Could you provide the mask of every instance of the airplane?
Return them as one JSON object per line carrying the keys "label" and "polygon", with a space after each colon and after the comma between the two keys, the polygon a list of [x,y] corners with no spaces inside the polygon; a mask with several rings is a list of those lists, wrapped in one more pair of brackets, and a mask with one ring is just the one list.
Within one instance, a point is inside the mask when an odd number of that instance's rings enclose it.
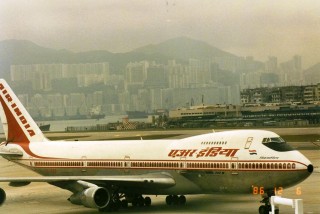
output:
{"label": "airplane", "polygon": [[[30,177],[0,177],[0,182],[9,182],[9,185],[17,187],[27,185],[32,182],[46,182],[57,187],[68,190],[72,193],[68,200],[73,204],[97,209],[102,212],[114,211],[129,206],[151,206],[151,200],[150,195],[166,195],[165,203],[169,205],[186,205],[186,195],[195,194],[215,194],[219,193],[232,194],[257,194],[266,195],[267,199],[276,194],[277,190],[294,186],[309,177],[313,171],[313,165],[304,155],[293,149],[275,132],[260,130],[234,130],[210,133],[179,139],[142,140],[78,141],[50,141],[43,134],[13,91],[4,79],[0,79],[0,114],[6,140],[0,144],[0,154],[3,158],[36,172],[42,176]],[[6,201],[6,192],[0,188],[0,205]],[[267,203],[259,207],[259,213],[266,213],[270,207]]]}

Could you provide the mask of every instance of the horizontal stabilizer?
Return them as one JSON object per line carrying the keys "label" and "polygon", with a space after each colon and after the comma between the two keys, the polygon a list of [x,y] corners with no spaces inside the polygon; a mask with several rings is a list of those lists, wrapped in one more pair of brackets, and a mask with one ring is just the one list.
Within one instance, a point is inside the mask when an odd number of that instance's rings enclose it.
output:
{"label": "horizontal stabilizer", "polygon": [[19,157],[23,156],[23,152],[17,149],[7,149],[4,147],[3,146],[0,150],[0,156],[4,156],[9,157],[7,156],[14,157]]}

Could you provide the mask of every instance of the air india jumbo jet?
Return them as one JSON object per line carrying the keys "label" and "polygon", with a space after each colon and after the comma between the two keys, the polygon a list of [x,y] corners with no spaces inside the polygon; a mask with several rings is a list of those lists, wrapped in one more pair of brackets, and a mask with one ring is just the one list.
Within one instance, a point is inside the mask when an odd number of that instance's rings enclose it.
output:
{"label": "air india jumbo jet", "polygon": [[[274,195],[274,189],[291,187],[301,182],[312,174],[313,166],[309,160],[299,152],[294,150],[278,135],[270,131],[252,130],[241,130],[212,133],[189,137],[182,139],[157,140],[95,141],[90,142],[78,141],[73,142],[55,141],[50,141],[45,137],[5,80],[0,79],[0,101],[2,106],[0,113],[6,140],[0,144],[0,155],[4,158],[38,173],[43,176],[33,177],[1,177],[0,182],[9,182],[13,186],[27,185],[31,182],[46,182],[50,184],[71,191],[71,195],[68,200],[74,204],[96,209],[103,211],[116,210],[121,207],[127,207],[129,203],[133,206],[150,206],[151,198],[145,195],[167,195],[166,204],[186,204],[186,194],[207,194],[224,193],[228,194],[251,193],[271,193],[267,196]],[[6,192],[0,188],[0,204],[6,200]],[[262,207],[259,212],[266,212],[267,207]]]}

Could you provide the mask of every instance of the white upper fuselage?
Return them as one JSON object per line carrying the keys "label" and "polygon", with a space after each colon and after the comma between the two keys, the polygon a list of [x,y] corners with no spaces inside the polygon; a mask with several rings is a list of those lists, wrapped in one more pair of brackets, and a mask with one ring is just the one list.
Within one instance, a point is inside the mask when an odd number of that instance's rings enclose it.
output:
{"label": "white upper fuselage", "polygon": [[308,170],[309,160],[296,150],[278,151],[268,147],[262,142],[266,139],[279,138],[277,134],[268,131],[250,130],[240,130],[205,134],[178,140],[166,140],[96,141],[87,142],[81,141],[70,142],[64,141],[31,142],[22,146],[14,143],[2,144],[0,150],[17,150],[23,152],[23,156],[11,159],[43,175],[50,175],[54,176],[65,175],[73,176],[78,175],[84,176],[103,175],[133,175],[157,172],[167,172],[176,180],[176,186],[167,189],[148,192],[150,194],[173,194],[177,192],[181,194],[220,192],[241,193],[252,192],[252,185],[271,189],[275,187],[288,187],[300,182],[311,174]]}

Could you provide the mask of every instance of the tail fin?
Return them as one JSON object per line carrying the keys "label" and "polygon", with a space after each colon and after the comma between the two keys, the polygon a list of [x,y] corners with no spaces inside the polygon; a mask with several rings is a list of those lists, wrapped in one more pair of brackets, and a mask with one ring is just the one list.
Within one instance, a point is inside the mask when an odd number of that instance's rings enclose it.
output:
{"label": "tail fin", "polygon": [[35,142],[48,141],[43,134],[37,125],[31,117],[25,108],[14,93],[10,87],[4,79],[0,79],[0,101],[2,108],[0,111],[0,115],[7,141],[10,142]]}

